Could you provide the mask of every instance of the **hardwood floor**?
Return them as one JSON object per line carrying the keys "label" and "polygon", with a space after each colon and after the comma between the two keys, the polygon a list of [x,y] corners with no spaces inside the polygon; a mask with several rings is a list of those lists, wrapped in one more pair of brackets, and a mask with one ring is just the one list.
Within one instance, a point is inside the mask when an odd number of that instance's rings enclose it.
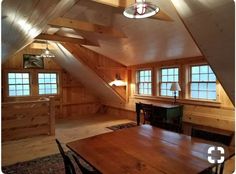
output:
{"label": "hardwood floor", "polygon": [[[2,165],[4,166],[12,164],[19,162],[30,160],[40,157],[46,156],[52,154],[59,153],[55,141],[55,137],[59,139],[65,149],[66,149],[65,144],[69,142],[77,139],[81,139],[92,136],[112,131],[106,128],[108,126],[125,123],[132,121],[122,118],[116,117],[109,115],[99,114],[94,115],[88,115],[81,117],[77,118],[63,119],[56,121],[56,136],[42,136],[14,141],[11,141],[2,143]],[[234,164],[235,158],[232,158],[226,163],[225,167],[224,174],[231,174],[234,169]]]}
{"label": "hardwood floor", "polygon": [[[112,131],[106,128],[108,126],[130,122],[131,120],[120,118],[109,115],[99,114],[94,115],[88,115],[77,118],[63,119],[56,121],[56,136],[65,148],[66,148],[65,144],[76,139],[80,139],[100,134]],[[4,166],[12,164],[19,162],[30,160],[40,157],[46,156],[52,154],[59,153],[55,141],[55,136],[38,136],[36,137],[14,141],[10,141],[2,143],[2,165]]]}

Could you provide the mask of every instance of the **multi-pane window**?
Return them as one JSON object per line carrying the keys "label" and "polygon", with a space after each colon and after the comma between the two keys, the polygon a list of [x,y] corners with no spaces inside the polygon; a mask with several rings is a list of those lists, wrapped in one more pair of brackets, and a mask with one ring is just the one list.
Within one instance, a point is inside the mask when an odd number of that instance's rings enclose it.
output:
{"label": "multi-pane window", "polygon": [[57,94],[58,92],[57,75],[57,73],[38,73],[38,79],[39,91],[39,95],[50,94]]}
{"label": "multi-pane window", "polygon": [[[172,91],[170,91],[171,86],[172,82],[178,82],[179,80],[179,68],[162,68],[161,70],[161,74],[160,91],[160,95],[163,96],[174,96],[174,92]],[[177,90],[176,92],[176,96],[180,95],[179,94]]]}
{"label": "multi-pane window", "polygon": [[8,95],[11,96],[29,96],[30,94],[29,73],[8,73]]}
{"label": "multi-pane window", "polygon": [[153,94],[152,93],[152,77],[151,70],[139,70],[137,74],[137,80],[138,94],[149,95]]}
{"label": "multi-pane window", "polygon": [[192,66],[191,69],[191,75],[190,90],[190,94],[191,98],[196,99],[201,99],[216,100],[216,77],[209,65],[201,65],[199,66]]}

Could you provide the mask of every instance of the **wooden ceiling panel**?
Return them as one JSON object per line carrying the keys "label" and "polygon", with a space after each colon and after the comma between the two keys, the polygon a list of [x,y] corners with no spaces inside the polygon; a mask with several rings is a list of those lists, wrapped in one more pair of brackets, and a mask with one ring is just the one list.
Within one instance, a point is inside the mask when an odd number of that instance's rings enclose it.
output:
{"label": "wooden ceiling panel", "polygon": [[41,33],[49,20],[55,17],[57,17],[63,14],[77,2],[77,0],[70,0],[66,1],[58,0],[51,0],[47,2],[38,0],[26,0],[22,1],[16,0],[6,0],[2,2],[2,62],[4,62],[8,57],[21,49],[33,41],[34,37]]}
{"label": "wooden ceiling panel", "polygon": [[86,47],[101,54],[111,58],[127,66],[130,65],[139,64],[157,61],[174,59],[188,57],[201,56],[201,53],[179,18],[170,0],[164,0],[154,1],[158,6],[170,16],[173,20],[172,22],[150,19],[129,19],[123,16],[123,11],[119,8],[112,7],[109,5],[103,5],[103,4],[91,1],[81,0],[69,11],[63,16],[75,20],[90,22],[96,24],[112,27],[123,32],[127,38],[116,38],[108,37],[104,34],[98,34],[90,32],[78,31],[78,34],[91,41],[99,41],[100,48],[87,46]]}

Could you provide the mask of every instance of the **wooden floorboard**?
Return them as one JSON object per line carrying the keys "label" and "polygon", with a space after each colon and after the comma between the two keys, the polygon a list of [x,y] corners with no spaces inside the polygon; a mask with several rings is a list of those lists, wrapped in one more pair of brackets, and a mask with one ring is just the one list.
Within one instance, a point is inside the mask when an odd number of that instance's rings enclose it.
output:
{"label": "wooden floorboard", "polygon": [[95,115],[88,115],[80,117],[58,120],[56,122],[56,136],[39,136],[31,138],[24,139],[6,142],[2,143],[2,165],[4,166],[12,164],[19,162],[30,160],[40,157],[46,156],[52,154],[59,153],[59,152],[55,143],[55,137],[59,139],[66,150],[65,144],[69,142],[77,139],[81,139],[92,136],[112,131],[105,127],[128,122],[132,121],[129,120],[109,115],[99,114]]}
{"label": "wooden floorboard", "polygon": [[[10,141],[2,143],[2,165],[4,166],[24,161],[31,160],[36,158],[45,156],[57,153],[59,153],[55,141],[55,137],[59,139],[66,150],[65,144],[69,142],[77,139],[81,139],[108,132],[112,131],[106,127],[118,124],[126,123],[132,121],[123,118],[115,117],[111,115],[96,114],[94,115],[88,115],[80,117],[74,118],[61,119],[56,121],[56,136],[38,136],[33,138],[21,139],[23,140]],[[231,158],[226,164],[224,174],[231,174],[234,168],[234,164],[235,158]]]}

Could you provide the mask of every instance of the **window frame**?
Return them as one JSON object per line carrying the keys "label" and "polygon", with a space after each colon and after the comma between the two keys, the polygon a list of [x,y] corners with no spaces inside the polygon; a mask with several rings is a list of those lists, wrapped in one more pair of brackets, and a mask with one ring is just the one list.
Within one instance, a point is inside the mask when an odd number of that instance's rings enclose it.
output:
{"label": "window frame", "polygon": [[[59,72],[53,71],[38,71],[37,73],[36,71],[37,90],[37,95],[40,96],[56,96],[60,94],[60,90],[59,79],[60,74],[59,76]],[[52,93],[50,94],[40,94],[39,91],[39,85],[42,84],[49,84],[47,83],[39,83],[39,78],[38,78],[40,73],[43,74],[51,74],[55,73],[56,75],[56,79],[57,93],[53,94]],[[54,83],[48,83],[51,84],[56,84]]]}
{"label": "window frame", "polygon": [[[203,64],[193,64],[189,65],[189,73],[188,88],[188,95],[190,100],[205,101],[212,102],[219,102],[218,95],[218,91],[217,87],[218,81],[216,76],[214,72],[212,71],[215,76],[216,80],[214,81],[192,81],[192,67],[196,66],[200,67],[203,66],[207,66],[211,68],[212,69],[209,64],[205,63]],[[198,94],[198,98],[192,98],[191,95],[191,84],[194,83],[198,83],[198,87],[200,83],[207,83],[208,86],[209,83],[213,83],[216,84],[216,88],[215,91],[216,95],[216,99],[201,98],[200,99]],[[206,90],[207,92],[207,97],[208,95],[208,90]],[[199,70],[199,75],[201,74]],[[208,70],[208,75],[210,74]],[[199,91],[201,90],[196,90]]]}
{"label": "window frame", "polygon": [[[140,69],[136,70],[136,95],[145,96],[153,96],[153,70],[150,68],[146,68],[144,69]],[[140,94],[139,91],[139,87],[140,83],[147,83],[151,84],[151,94]],[[149,82],[139,82],[140,78],[140,72],[142,71],[150,71],[151,73],[151,81]]]}
{"label": "window frame", "polygon": [[[15,70],[8,70],[4,72],[5,76],[4,75],[5,79],[2,80],[5,82],[6,82],[6,86],[5,86],[6,88],[4,89],[8,89],[5,92],[5,96],[11,98],[23,98],[32,97],[32,76],[31,72],[26,70],[27,71]],[[10,83],[9,85],[8,74],[10,73],[27,73],[29,76],[29,95],[22,95],[16,96],[18,95],[12,96],[10,96],[9,93],[9,89],[10,91],[9,87]],[[22,83],[21,85],[23,85]]]}
{"label": "window frame", "polygon": [[[177,68],[178,70],[178,81],[176,81],[181,87],[180,80],[180,67],[178,66],[171,66],[169,67],[161,67],[159,70],[159,75],[160,73],[159,78],[159,96],[162,97],[172,98],[174,97],[174,93],[173,96],[165,95],[161,95],[161,84],[163,83],[167,83],[165,84],[169,83],[173,83],[168,81],[166,82],[162,82],[162,69],[173,69]],[[178,98],[180,97],[180,93],[178,91],[176,97]],[[175,82],[174,80],[173,82]],[[168,75],[167,76],[168,78]]]}

